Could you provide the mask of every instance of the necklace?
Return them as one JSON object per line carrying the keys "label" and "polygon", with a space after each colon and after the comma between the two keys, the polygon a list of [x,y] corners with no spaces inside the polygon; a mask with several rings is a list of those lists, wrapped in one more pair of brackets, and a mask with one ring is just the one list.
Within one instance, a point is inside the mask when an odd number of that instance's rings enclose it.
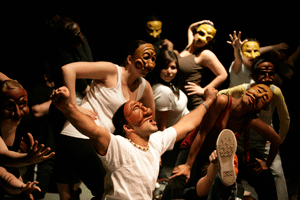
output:
{"label": "necklace", "polygon": [[135,143],[130,139],[126,138],[133,146],[143,151],[148,151],[149,149],[149,145],[148,143],[147,147],[143,147]]}

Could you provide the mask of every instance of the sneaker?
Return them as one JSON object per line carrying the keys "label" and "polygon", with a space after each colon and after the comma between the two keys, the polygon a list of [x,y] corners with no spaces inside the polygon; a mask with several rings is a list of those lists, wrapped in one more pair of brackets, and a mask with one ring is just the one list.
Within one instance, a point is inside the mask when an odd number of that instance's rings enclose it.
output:
{"label": "sneaker", "polygon": [[235,171],[234,162],[235,153],[237,148],[237,142],[234,134],[231,130],[227,129],[223,129],[225,130],[222,130],[218,137],[216,144],[217,155],[219,163],[219,176],[222,183],[226,186],[230,186],[234,184],[236,179],[236,175]]}

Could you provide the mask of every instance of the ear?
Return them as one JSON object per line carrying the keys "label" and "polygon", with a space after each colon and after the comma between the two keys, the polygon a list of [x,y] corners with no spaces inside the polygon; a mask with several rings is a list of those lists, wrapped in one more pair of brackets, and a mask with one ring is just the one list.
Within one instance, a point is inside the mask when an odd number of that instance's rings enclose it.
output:
{"label": "ear", "polygon": [[133,60],[132,56],[130,55],[127,56],[127,61],[128,65],[132,64]]}
{"label": "ear", "polygon": [[130,125],[124,124],[123,127],[123,129],[126,133],[126,135],[131,133],[135,131],[133,129]]}

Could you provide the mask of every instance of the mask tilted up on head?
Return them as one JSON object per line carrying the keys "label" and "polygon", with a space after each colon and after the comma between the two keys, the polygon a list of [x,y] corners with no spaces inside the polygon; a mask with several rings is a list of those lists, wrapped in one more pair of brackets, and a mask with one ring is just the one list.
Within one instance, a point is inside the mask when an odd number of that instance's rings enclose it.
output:
{"label": "mask tilted up on head", "polygon": [[149,36],[153,37],[154,38],[158,38],[160,35],[162,31],[162,23],[163,22],[159,21],[155,20],[157,21],[148,21],[146,24],[147,34],[148,32]]}
{"label": "mask tilted up on head", "polygon": [[197,32],[199,35],[199,39],[206,44],[214,38],[216,34],[216,29],[212,26],[208,24],[202,24],[198,27]]}
{"label": "mask tilted up on head", "polygon": [[152,71],[156,64],[155,62],[156,58],[156,53],[154,48],[152,44],[148,43],[142,45],[136,49],[134,55],[131,57],[133,57],[133,61],[137,69],[141,69],[149,71],[149,72]]}
{"label": "mask tilted up on head", "polygon": [[242,47],[242,54],[247,57],[254,59],[259,56],[260,56],[260,52],[259,51],[260,47],[258,43],[254,41],[249,41],[245,43]]}

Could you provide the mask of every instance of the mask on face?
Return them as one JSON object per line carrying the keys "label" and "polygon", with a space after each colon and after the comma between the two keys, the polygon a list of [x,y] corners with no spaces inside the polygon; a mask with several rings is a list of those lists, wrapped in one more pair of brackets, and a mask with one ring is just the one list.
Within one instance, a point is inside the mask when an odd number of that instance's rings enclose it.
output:
{"label": "mask on face", "polygon": [[156,64],[155,62],[156,58],[156,55],[155,50],[152,44],[146,43],[137,48],[133,56],[133,61],[137,69],[141,69],[149,71],[149,72],[152,71]]}
{"label": "mask on face", "polygon": [[214,38],[216,34],[216,29],[212,26],[208,24],[203,24],[198,27],[197,32],[199,34],[199,38],[202,42],[206,44]]}
{"label": "mask on face", "polygon": [[145,107],[140,103],[136,101],[132,100],[130,100],[125,104],[123,112],[124,112],[124,116],[127,122],[131,124],[136,126],[140,126],[150,117],[152,117],[152,113],[151,109]]}
{"label": "mask on face", "polygon": [[160,35],[162,31],[162,22],[160,21],[148,21],[146,25],[147,31],[147,32],[150,36],[154,38],[158,38]]}
{"label": "mask on face", "polygon": [[242,54],[247,57],[254,59],[259,56],[260,56],[259,48],[260,50],[260,48],[258,43],[254,41],[249,41],[245,43],[242,48]]}

